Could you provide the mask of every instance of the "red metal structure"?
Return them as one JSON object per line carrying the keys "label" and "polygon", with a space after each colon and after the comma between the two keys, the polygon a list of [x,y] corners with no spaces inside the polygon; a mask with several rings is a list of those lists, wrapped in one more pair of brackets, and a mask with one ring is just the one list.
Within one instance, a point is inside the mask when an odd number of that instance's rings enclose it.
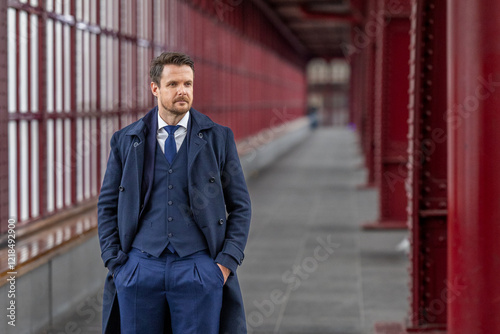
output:
{"label": "red metal structure", "polygon": [[410,74],[409,134],[408,193],[408,206],[411,246],[410,260],[411,294],[410,316],[407,331],[411,333],[415,332],[419,333],[446,329],[446,310],[450,293],[448,289],[446,268],[447,224],[447,130],[445,113],[447,100],[446,77],[446,2],[435,0],[414,0],[412,12]]}
{"label": "red metal structure", "polygon": [[388,0],[379,1],[375,18],[380,32],[376,34],[375,75],[375,84],[374,143],[375,179],[380,191],[380,216],[378,221],[364,225],[367,229],[380,228],[406,228],[406,211],[407,201],[404,185],[407,174],[406,167],[408,156],[407,152],[408,112],[408,76],[409,72],[408,61],[409,57],[410,1],[401,1],[396,3]]}
{"label": "red metal structure", "polygon": [[377,20],[376,12],[377,0],[367,0],[365,8],[365,18],[361,25],[356,26],[356,33],[353,37],[354,46],[358,45],[357,50],[362,56],[363,75],[360,88],[363,92],[361,103],[361,119],[359,123],[360,129],[361,143],[365,159],[365,163],[368,173],[366,184],[361,186],[362,188],[375,187],[374,134],[374,107],[375,101],[374,97],[375,73],[375,61],[376,39],[377,33],[381,32],[382,26]]}
{"label": "red metal structure", "polygon": [[[8,211],[9,196],[8,189],[8,161],[4,158],[0,158],[0,221],[5,222],[0,225],[0,234],[4,233],[7,230],[8,224],[4,224],[9,218]],[[8,104],[8,88],[6,80],[0,80],[0,143],[6,143],[8,140],[8,115],[6,112]],[[7,45],[7,7],[5,2],[0,2],[0,41],[1,45]],[[0,48],[0,73],[6,73],[8,64],[7,52],[7,48]],[[0,145],[0,157],[8,157],[8,147],[5,145]]]}
{"label": "red metal structure", "polygon": [[[23,226],[40,219],[73,208],[94,205],[107,159],[110,135],[117,129],[129,124],[155,104],[149,89],[149,61],[163,50],[177,50],[190,54],[196,61],[195,106],[217,122],[230,126],[238,140],[250,136],[264,129],[290,121],[305,114],[305,58],[294,49],[254,2],[198,1],[96,1],[27,1],[9,0],[2,12],[0,35],[8,47],[1,47],[0,66],[5,66],[8,79],[0,82],[1,107],[1,136],[7,136],[2,145],[2,164],[9,164],[1,169],[0,182],[2,217],[13,216]],[[9,178],[9,196],[4,196]],[[0,232],[6,232],[3,223]]]}
{"label": "red metal structure", "polygon": [[500,32],[500,23],[497,17],[500,10],[500,2],[491,0],[469,1],[447,1],[449,17],[448,29],[448,110],[446,116],[448,122],[449,144],[448,182],[449,224],[448,270],[451,286],[455,292],[455,298],[448,303],[448,329],[450,334],[481,333],[498,333],[500,329],[500,302],[500,286],[497,281],[500,276],[500,244],[497,239],[500,234],[500,133],[499,129],[500,119],[499,107],[500,103],[500,50],[498,40]]}

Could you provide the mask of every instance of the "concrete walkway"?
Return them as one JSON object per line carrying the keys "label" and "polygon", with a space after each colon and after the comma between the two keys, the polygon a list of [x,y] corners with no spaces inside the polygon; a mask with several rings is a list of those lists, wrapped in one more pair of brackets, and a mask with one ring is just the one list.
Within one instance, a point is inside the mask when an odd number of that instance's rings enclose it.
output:
{"label": "concrete walkway", "polygon": [[377,219],[377,195],[375,190],[358,190],[357,186],[363,184],[366,176],[364,171],[355,133],[345,128],[320,128],[303,143],[249,182],[249,187],[253,203],[253,217],[250,236],[246,251],[246,258],[239,272],[245,303],[249,333],[349,334],[372,333],[374,322],[404,321],[408,307],[407,297],[408,263],[406,255],[395,251],[397,244],[406,236],[406,232],[366,232],[359,229],[363,222]]}
{"label": "concrete walkway", "polygon": [[[354,132],[344,128],[320,128],[297,147],[248,182],[253,202],[253,217],[250,236],[243,266],[238,270],[245,303],[249,333],[316,334],[372,334],[375,322],[403,322],[406,315],[408,289],[407,256],[395,251],[395,247],[405,236],[406,232],[384,231],[370,232],[362,231],[360,227],[364,222],[378,218],[376,190],[358,190],[357,186],[363,184],[366,177]],[[89,311],[98,309],[100,292],[81,304],[80,309],[44,333],[67,333],[76,330],[82,334],[100,332],[100,314],[94,312],[91,317],[82,315],[82,309]]]}

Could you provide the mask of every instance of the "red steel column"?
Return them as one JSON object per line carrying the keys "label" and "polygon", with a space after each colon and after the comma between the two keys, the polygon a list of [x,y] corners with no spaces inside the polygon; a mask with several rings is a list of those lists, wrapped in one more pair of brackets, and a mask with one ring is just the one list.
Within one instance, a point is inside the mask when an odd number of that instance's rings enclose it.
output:
{"label": "red steel column", "polygon": [[419,333],[446,329],[446,305],[451,301],[447,284],[447,237],[447,158],[446,92],[446,2],[438,0],[413,0],[411,39],[409,126],[409,148],[408,207],[411,245],[410,260],[411,289],[410,316],[407,330],[411,333]]}
{"label": "red steel column", "polygon": [[367,37],[366,46],[361,50],[364,56],[365,70],[364,82],[363,82],[365,94],[364,97],[363,112],[364,112],[362,133],[363,131],[363,138],[362,142],[365,159],[365,165],[368,172],[366,183],[359,188],[370,188],[375,186],[374,145],[374,90],[375,68],[375,61],[376,39],[377,33],[381,33],[381,24],[376,21],[376,0],[368,0],[366,6],[367,6],[363,28]]}
{"label": "red steel column", "polygon": [[406,213],[407,199],[404,185],[407,174],[406,167],[408,156],[407,151],[408,141],[407,137],[408,129],[408,87],[409,61],[410,0],[399,1],[379,0],[374,25],[378,30],[375,34],[377,43],[375,69],[375,110],[374,127],[375,179],[380,191],[380,216],[378,220],[364,225],[365,229],[399,229],[406,228],[407,212]]}
{"label": "red steel column", "polygon": [[[7,222],[9,214],[8,173],[8,84],[6,78],[0,80],[0,223],[0,233],[6,232],[7,228]],[[0,73],[7,74],[8,59],[7,50],[8,39],[7,30],[7,5],[5,1],[1,1],[0,4]]]}
{"label": "red steel column", "polygon": [[448,268],[452,286],[456,292],[455,299],[448,307],[448,328],[450,334],[487,334],[500,332],[500,180],[500,46],[498,39],[500,32],[500,22],[497,17],[500,12],[500,2],[491,0],[448,0],[448,90],[448,109],[447,113],[448,129],[450,134],[448,162],[449,202],[449,227]]}

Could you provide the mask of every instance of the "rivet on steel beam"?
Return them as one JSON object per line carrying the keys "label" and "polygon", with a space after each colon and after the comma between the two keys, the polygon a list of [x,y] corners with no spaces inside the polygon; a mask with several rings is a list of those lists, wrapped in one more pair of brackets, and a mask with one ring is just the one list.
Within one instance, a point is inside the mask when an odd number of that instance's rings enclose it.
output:
{"label": "rivet on steel beam", "polygon": [[423,174],[427,177],[430,177],[431,175],[432,174],[428,171],[427,171]]}
{"label": "rivet on steel beam", "polygon": [[431,188],[429,187],[425,187],[424,190],[425,192],[429,193],[431,190]]}
{"label": "rivet on steel beam", "polygon": [[429,208],[431,207],[431,203],[428,201],[426,201],[425,204],[426,207]]}
{"label": "rivet on steel beam", "polygon": [[429,132],[433,129],[432,128],[431,126],[427,125],[425,128],[426,131]]}
{"label": "rivet on steel beam", "polygon": [[430,64],[429,64],[425,67],[427,67],[427,69],[431,71],[432,69],[433,71],[433,66]]}
{"label": "rivet on steel beam", "polygon": [[439,185],[439,189],[443,190],[447,188],[447,185],[444,183],[440,183]]}
{"label": "rivet on steel beam", "polygon": [[441,208],[446,208],[447,207],[447,203],[443,201],[439,202],[438,206]]}
{"label": "rivet on steel beam", "polygon": [[427,34],[427,38],[430,40],[433,40],[434,39],[434,35],[433,34],[429,34],[428,36]]}
{"label": "rivet on steel beam", "polygon": [[443,242],[447,239],[446,238],[445,236],[441,236],[438,238],[439,242]]}
{"label": "rivet on steel beam", "polygon": [[426,81],[427,85],[432,86],[433,82],[432,80],[428,80]]}
{"label": "rivet on steel beam", "polygon": [[431,110],[428,110],[425,112],[427,116],[433,115],[432,114]]}

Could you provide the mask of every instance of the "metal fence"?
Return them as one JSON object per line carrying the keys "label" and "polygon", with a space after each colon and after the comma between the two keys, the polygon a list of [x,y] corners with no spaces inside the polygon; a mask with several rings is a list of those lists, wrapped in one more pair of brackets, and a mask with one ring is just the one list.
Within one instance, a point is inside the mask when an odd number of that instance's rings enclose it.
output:
{"label": "metal fence", "polygon": [[[221,1],[139,0],[35,0],[27,1],[7,0],[6,21],[0,29],[0,36],[7,48],[0,48],[0,66],[5,63],[6,73],[1,73],[0,96],[7,95],[7,119],[2,116],[0,127],[8,133],[8,138],[1,143],[0,165],[8,169],[7,177],[0,177],[0,191],[8,190],[8,196],[1,197],[2,219],[12,217],[24,225],[72,207],[93,201],[98,194],[109,151],[108,143],[113,132],[135,120],[155,104],[149,88],[149,61],[163,50],[174,50],[189,53],[196,62],[194,107],[211,117],[214,121],[230,126],[238,139],[250,136],[263,129],[289,121],[305,113],[305,86],[304,61],[251,2],[236,0]],[[0,233],[5,233],[7,224],[0,224]]]}

